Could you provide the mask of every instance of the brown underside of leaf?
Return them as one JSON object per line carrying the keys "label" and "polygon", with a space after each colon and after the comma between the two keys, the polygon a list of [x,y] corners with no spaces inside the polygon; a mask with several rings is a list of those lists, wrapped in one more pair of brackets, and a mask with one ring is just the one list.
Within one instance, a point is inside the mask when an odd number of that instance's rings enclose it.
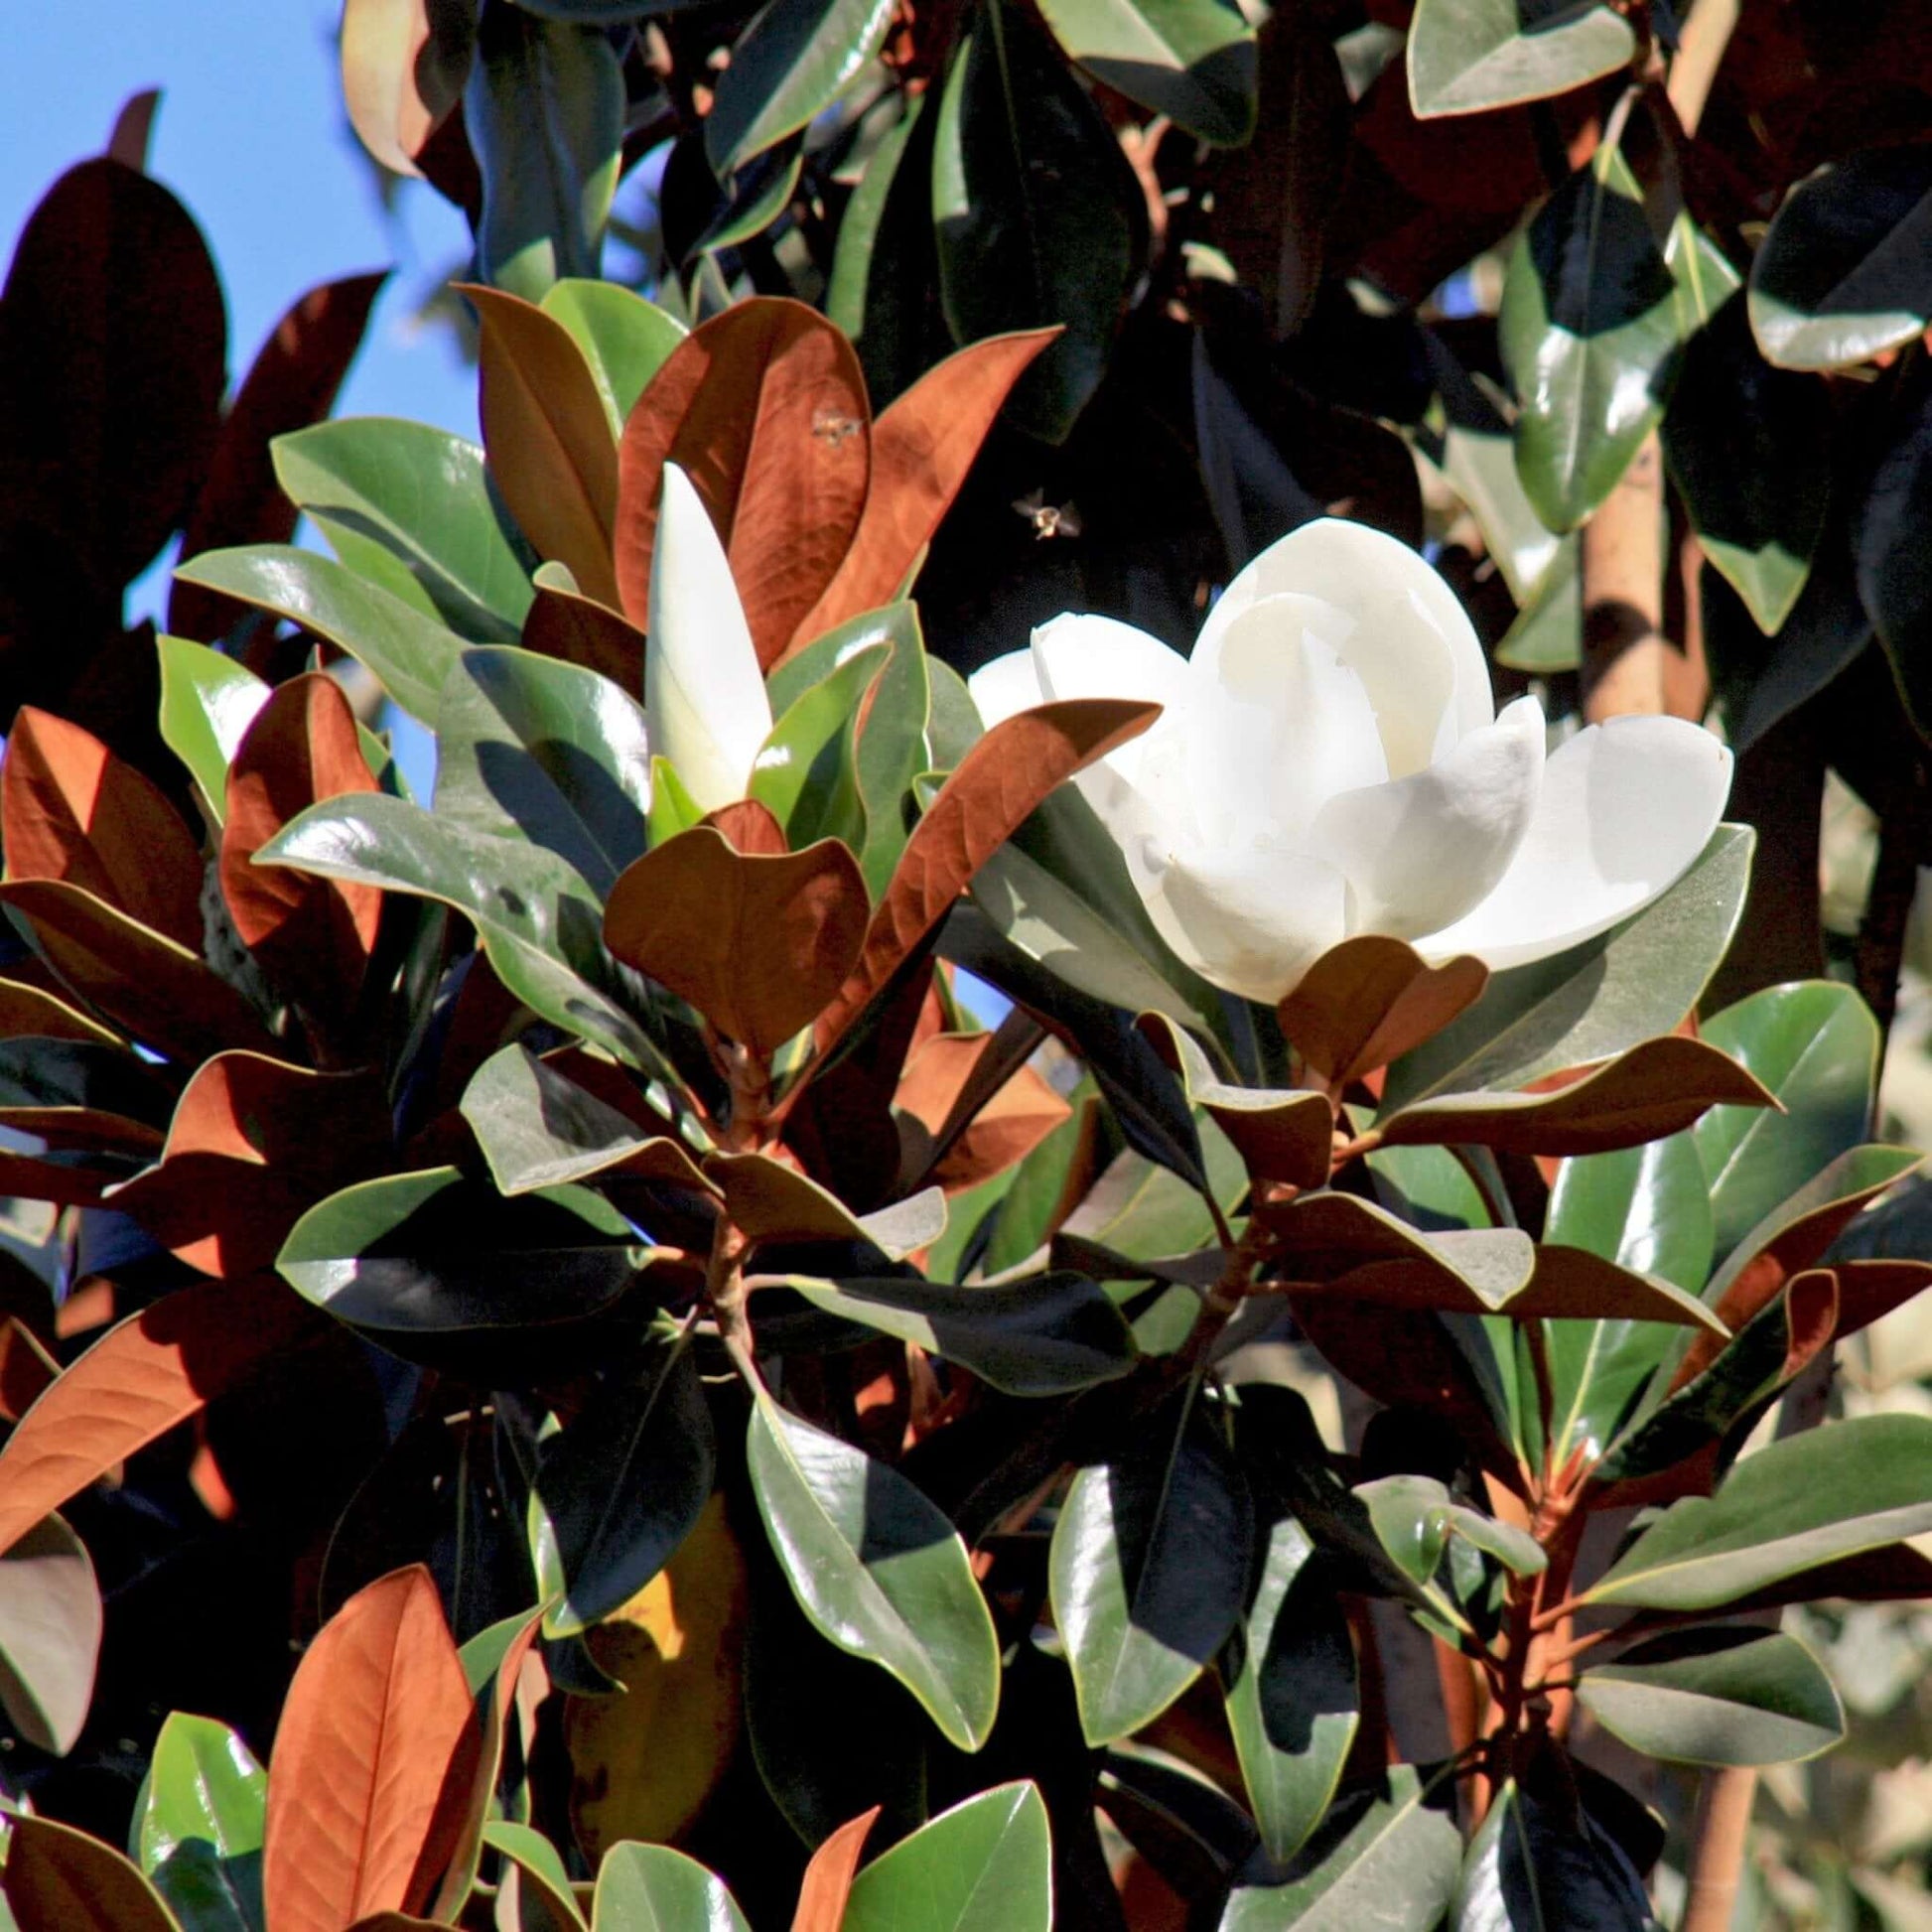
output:
{"label": "brown underside of leaf", "polygon": [[1322,955],[1279,1006],[1282,1030],[1313,1073],[1337,1088],[1365,1075],[1432,1036],[1474,1002],[1487,982],[1488,970],[1479,960],[1463,955],[1432,969],[1401,939],[1366,933],[1347,940]]}
{"label": "brown underside of leaf", "polygon": [[173,1918],[139,1870],[111,1847],[68,1826],[44,1819],[16,1816],[10,1820],[7,1858],[0,1886],[20,1932],[178,1932]]}
{"label": "brown underside of leaf", "polygon": [[883,1807],[877,1805],[834,1831],[815,1851],[803,1876],[791,1932],[838,1932],[867,1838]]}
{"label": "brown underside of leaf", "polygon": [[520,640],[523,648],[595,671],[638,699],[642,700],[645,634],[613,609],[594,599],[539,585],[525,620]]}
{"label": "brown underside of leaf", "polygon": [[465,9],[449,0],[345,0],[341,31],[341,73],[345,101],[352,127],[371,156],[391,173],[418,176],[415,160],[437,126],[461,98],[474,27],[465,23]]}
{"label": "brown underside of leaf", "polygon": [[[1033,1066],[1022,1065],[978,1107],[934,1167],[912,1158],[901,1166],[954,1193],[1012,1169],[1070,1117],[1071,1107]],[[921,1141],[927,1148],[948,1129],[954,1109],[997,1036],[990,1033],[975,1035],[942,1035],[925,1041],[909,1059],[894,1096],[906,1156],[915,1156]]]}

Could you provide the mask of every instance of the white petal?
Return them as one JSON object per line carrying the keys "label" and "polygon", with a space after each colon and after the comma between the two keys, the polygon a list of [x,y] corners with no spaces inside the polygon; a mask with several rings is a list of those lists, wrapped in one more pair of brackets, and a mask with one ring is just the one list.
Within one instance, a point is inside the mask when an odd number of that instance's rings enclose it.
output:
{"label": "white petal", "polygon": [[755,760],[773,723],[755,648],[725,551],[697,491],[678,466],[666,463],[652,558],[645,662],[645,707],[654,752],[667,758],[697,803],[707,812],[746,797]]}
{"label": "white petal", "polygon": [[1297,853],[1193,847],[1168,854],[1151,838],[1128,848],[1129,871],[1158,929],[1178,956],[1211,983],[1245,997],[1272,1004],[1292,990],[1315,959],[1344,936],[1345,884],[1340,874],[1321,862]]}
{"label": "white petal", "polygon": [[[1065,614],[1033,630],[1032,656],[1043,700],[1052,701],[1109,698],[1158,702],[1164,706],[1164,720],[1172,733],[1176,722],[1174,715],[1189,689],[1188,659],[1160,640],[1130,624],[1100,616]],[[1075,783],[1102,819],[1112,819],[1124,806],[1123,788],[1140,784],[1149,734],[1141,734],[1076,776]]]}
{"label": "white petal", "polygon": [[1584,730],[1549,758],[1535,814],[1515,858],[1494,893],[1464,918],[1427,937],[1417,948],[1432,959],[1469,951],[1498,969],[1540,959],[1602,932],[1660,897],[1697,859],[1721,819],[1730,783],[1731,754],[1700,726],[1665,717],[1627,717]]}
{"label": "white petal", "polygon": [[1388,534],[1340,519],[1318,519],[1298,528],[1263,552],[1238,574],[1209,615],[1193,653],[1212,662],[1233,622],[1255,604],[1282,593],[1300,593],[1332,606],[1340,618],[1330,641],[1362,682],[1376,711],[1391,774],[1400,778],[1424,767],[1466,733],[1491,722],[1494,715],[1487,665],[1467,617],[1440,575],[1418,553]]}
{"label": "white petal", "polygon": [[1349,930],[1412,938],[1444,927],[1481,903],[1502,880],[1533,819],[1545,762],[1545,723],[1537,700],[1525,697],[1508,706],[1496,722],[1468,734],[1437,763],[1406,778],[1340,794],[1323,806],[1309,837],[1311,849],[1340,868],[1350,884]]}
{"label": "white petal", "polygon": [[989,730],[1022,711],[1037,707],[1044,699],[1033,651],[1024,647],[992,659],[967,677],[967,688],[984,727]]}

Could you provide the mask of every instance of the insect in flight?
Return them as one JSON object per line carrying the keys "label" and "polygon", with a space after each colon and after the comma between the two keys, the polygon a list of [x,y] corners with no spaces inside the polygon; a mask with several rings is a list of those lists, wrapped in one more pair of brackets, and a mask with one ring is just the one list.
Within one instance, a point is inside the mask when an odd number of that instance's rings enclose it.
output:
{"label": "insect in flight", "polygon": [[1042,489],[1036,489],[1011,503],[1012,510],[1031,521],[1036,540],[1046,540],[1057,536],[1076,537],[1081,534],[1082,524],[1075,504],[1070,501],[1058,506],[1046,503]]}

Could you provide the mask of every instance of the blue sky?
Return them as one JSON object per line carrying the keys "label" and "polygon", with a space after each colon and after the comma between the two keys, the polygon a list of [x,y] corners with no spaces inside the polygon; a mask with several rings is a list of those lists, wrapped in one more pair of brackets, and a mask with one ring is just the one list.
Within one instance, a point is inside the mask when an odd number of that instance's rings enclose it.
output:
{"label": "blue sky", "polygon": [[21,225],[45,189],[68,165],[101,149],[122,100],[145,86],[164,90],[148,165],[187,205],[207,237],[227,294],[231,377],[238,378],[286,304],[313,283],[363,269],[395,267],[339,407],[344,414],[405,414],[476,435],[474,376],[460,365],[446,331],[414,329],[409,314],[426,284],[468,251],[465,221],[425,186],[411,184],[394,218],[381,208],[373,168],[364,162],[342,110],[334,42],[341,0],[89,0],[89,4],[9,6],[0,82],[0,241],[9,259]]}

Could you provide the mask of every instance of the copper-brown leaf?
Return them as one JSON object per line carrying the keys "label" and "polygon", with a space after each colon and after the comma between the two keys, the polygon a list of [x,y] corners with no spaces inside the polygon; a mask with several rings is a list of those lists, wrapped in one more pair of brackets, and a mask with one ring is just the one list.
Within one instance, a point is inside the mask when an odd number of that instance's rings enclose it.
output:
{"label": "copper-brown leaf", "polygon": [[617,574],[624,612],[636,622],[645,621],[661,472],[673,460],[689,475],[725,545],[761,666],[770,667],[836,577],[864,516],[871,471],[870,411],[860,364],[847,338],[815,311],[791,300],[759,297],[735,304],[694,331],[666,359],[632,409],[621,443]]}
{"label": "copper-brown leaf", "polygon": [[1713,1105],[1777,1106],[1776,1100],[1742,1065],[1702,1040],[1668,1035],[1639,1043],[1581,1080],[1546,1093],[1441,1095],[1403,1110],[1376,1130],[1385,1145],[1456,1144],[1486,1146],[1500,1151],[1559,1156],[1579,1156],[1648,1143],[1688,1127]]}
{"label": "copper-brown leaf", "polygon": [[642,700],[645,634],[605,603],[539,583],[519,638],[523,648],[593,670]]}
{"label": "copper-brown leaf", "polygon": [[476,9],[472,0],[345,0],[341,31],[341,69],[345,101],[352,127],[372,157],[392,173],[418,176],[416,158],[439,123],[460,101],[471,59]]}
{"label": "copper-brown leaf", "polygon": [[[1023,1064],[983,1100],[968,1089],[998,1035],[986,1033],[977,1035],[941,1035],[924,1042],[909,1059],[894,1099],[908,1160],[902,1168],[954,1193],[993,1177],[1018,1164],[1071,1115],[1070,1106],[1032,1065]],[[935,1164],[919,1157],[942,1139],[950,1142]],[[963,1124],[953,1117],[963,1098],[974,1110]]]}
{"label": "copper-brown leaf", "polygon": [[[387,275],[369,272],[320,284],[299,297],[276,323],[225,415],[210,464],[181,541],[184,560],[212,548],[290,541],[299,514],[275,479],[269,448],[274,437],[325,419],[363,338],[371,308]],[[176,577],[170,589],[167,629],[179,635],[208,640],[224,633],[248,608],[211,590]]]}
{"label": "copper-brown leaf", "polygon": [[587,362],[569,332],[539,307],[504,291],[465,283],[458,286],[480,313],[481,422],[490,474],[517,524],[541,557],[567,566],[585,595],[615,608],[619,583],[613,569],[613,535],[618,511],[620,468],[607,417]]}
{"label": "copper-brown leaf", "polygon": [[263,1360],[331,1331],[331,1323],[274,1277],[255,1277],[199,1284],[177,1291],[120,1322],[71,1363],[36,1403],[0,1449],[0,1550],[8,1548],[44,1517],[140,1449],[245,1378]]}
{"label": "copper-brown leaf", "polygon": [[875,1806],[834,1831],[816,1850],[803,1876],[791,1932],[839,1932],[866,1840],[883,1807]]}
{"label": "copper-brown leaf", "polygon": [[385,1911],[421,1914],[457,1845],[459,1821],[442,1801],[446,1783],[468,1789],[477,1745],[472,1697],[428,1570],[412,1565],[362,1588],[323,1627],[295,1673],[279,1723],[270,1770],[262,1875],[266,1919],[279,1932],[339,1932],[368,1914]]}
{"label": "copper-brown leaf", "polygon": [[4,841],[7,879],[67,881],[185,947],[199,948],[203,934],[199,904],[203,866],[197,841],[155,784],[89,733],[48,713],[26,706],[16,718],[0,770],[0,834]]}
{"label": "copper-brown leaf", "polygon": [[1322,955],[1279,1006],[1282,1029],[1312,1073],[1337,1088],[1383,1065],[1433,1035],[1476,1000],[1488,980],[1487,968],[1477,959],[1462,955],[1432,969],[1403,940],[1366,933],[1346,940]]}
{"label": "copper-brown leaf", "polygon": [[687,830],[636,860],[618,881],[606,906],[605,941],[615,955],[690,1002],[724,1035],[765,1057],[817,1016],[849,976],[867,931],[869,901],[856,858],[837,840],[820,841],[798,853],[781,856],[740,854],[717,830],[703,826]]}
{"label": "copper-brown leaf", "polygon": [[1054,788],[1088,764],[1145,731],[1160,714],[1158,704],[1120,700],[1078,700],[1042,705],[997,724],[972,747],[911,832],[890,885],[874,913],[858,967],[816,1025],[820,1050],[830,1045],[945,913],[978,870]]}
{"label": "copper-brown leaf", "polygon": [[327,879],[283,866],[254,866],[251,857],[293,817],[320,799],[378,789],[362,753],[355,721],[339,683],[322,673],[307,673],[278,687],[249,726],[230,766],[219,865],[220,887],[237,930],[277,987],[310,1014],[337,1021],[353,1009],[376,932],[383,897],[378,889],[359,883]]}
{"label": "copper-brown leaf", "polygon": [[173,1917],[140,1870],[114,1849],[81,1832],[51,1820],[16,1815],[10,1819],[7,1858],[0,1887],[20,1932],[178,1932]]}
{"label": "copper-brown leaf", "polygon": [[384,1172],[390,1164],[389,1122],[380,1080],[370,1072],[318,1073],[246,1051],[214,1055],[196,1072],[179,1100],[158,1163],[111,1193],[112,1203],[188,1264],[211,1275],[233,1275],[268,1266],[300,1214],[330,1192]]}
{"label": "copper-brown leaf", "polygon": [[792,644],[801,645],[835,625],[894,599],[958,492],[1003,404],[1025,370],[1060,332],[1058,326],[992,337],[969,345],[936,365],[887,408],[873,426],[871,482],[861,524],[834,581],[793,632]]}

